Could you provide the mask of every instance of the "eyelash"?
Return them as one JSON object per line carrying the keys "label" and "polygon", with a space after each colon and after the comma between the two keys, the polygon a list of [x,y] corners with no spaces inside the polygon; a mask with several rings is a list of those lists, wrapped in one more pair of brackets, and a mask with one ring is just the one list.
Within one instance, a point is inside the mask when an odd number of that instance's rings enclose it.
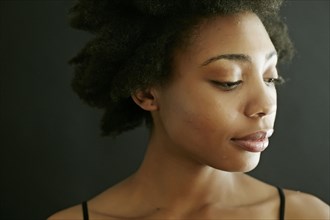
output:
{"label": "eyelash", "polygon": [[272,84],[276,86],[284,84],[285,82],[284,78],[280,76],[277,77],[279,78],[269,78],[265,80],[266,84],[270,83],[269,84],[271,85]]}
{"label": "eyelash", "polygon": [[226,91],[232,90],[234,89],[244,81],[240,80],[235,82],[226,82],[214,81],[212,80],[211,82],[222,89]]}
{"label": "eyelash", "polygon": [[[226,91],[229,91],[234,89],[242,83],[244,82],[241,80],[240,80],[233,82],[223,82],[212,80],[211,82],[222,89]],[[277,78],[268,78],[264,80],[266,84],[266,85],[270,86],[272,85],[276,86],[281,85],[285,83],[285,80],[280,76]]]}

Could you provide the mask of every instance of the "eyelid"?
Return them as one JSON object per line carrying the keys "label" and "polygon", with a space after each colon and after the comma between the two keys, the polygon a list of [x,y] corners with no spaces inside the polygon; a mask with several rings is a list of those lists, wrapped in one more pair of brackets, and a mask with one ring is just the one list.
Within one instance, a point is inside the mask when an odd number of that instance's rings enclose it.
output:
{"label": "eyelid", "polygon": [[265,80],[266,84],[272,84],[276,86],[284,84],[285,82],[284,78],[280,76],[276,77],[278,78],[273,78],[269,77],[271,78],[266,78]]}
{"label": "eyelid", "polygon": [[221,81],[211,80],[212,83],[221,89],[225,91],[229,91],[234,89],[242,83],[244,82],[242,80],[234,81],[227,81],[223,82]]}

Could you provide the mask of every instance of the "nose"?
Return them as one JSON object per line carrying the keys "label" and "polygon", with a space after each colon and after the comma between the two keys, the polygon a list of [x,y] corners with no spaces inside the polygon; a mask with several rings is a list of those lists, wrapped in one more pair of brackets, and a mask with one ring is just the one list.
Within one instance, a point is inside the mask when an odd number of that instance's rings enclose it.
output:
{"label": "nose", "polygon": [[246,105],[245,112],[244,112],[247,117],[252,118],[262,118],[268,115],[270,115],[276,112],[277,104],[277,100],[276,90],[274,87],[266,85],[263,81],[262,81],[252,87],[251,88],[248,94],[248,101]]}

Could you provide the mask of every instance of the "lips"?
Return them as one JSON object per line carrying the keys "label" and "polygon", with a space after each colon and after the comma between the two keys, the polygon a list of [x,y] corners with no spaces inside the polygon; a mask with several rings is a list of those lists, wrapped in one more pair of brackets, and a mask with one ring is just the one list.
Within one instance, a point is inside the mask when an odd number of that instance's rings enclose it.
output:
{"label": "lips", "polygon": [[260,131],[250,134],[247,135],[243,137],[236,138],[232,138],[231,141],[237,146],[243,149],[244,150],[251,152],[260,152],[264,151],[267,147],[269,143],[269,142],[268,138],[272,135],[273,131],[274,130],[268,130],[266,131]]}

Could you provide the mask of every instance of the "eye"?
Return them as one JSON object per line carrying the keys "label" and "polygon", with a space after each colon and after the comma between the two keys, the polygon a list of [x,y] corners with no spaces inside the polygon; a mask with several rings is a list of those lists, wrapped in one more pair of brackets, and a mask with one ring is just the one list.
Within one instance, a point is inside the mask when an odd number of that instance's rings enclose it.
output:
{"label": "eye", "polygon": [[264,79],[265,83],[270,86],[273,85],[275,86],[280,85],[285,83],[285,80],[280,76],[277,78],[270,78]]}
{"label": "eye", "polygon": [[227,91],[229,91],[234,89],[244,81],[240,80],[233,82],[223,82],[211,80],[212,83],[221,89]]}

